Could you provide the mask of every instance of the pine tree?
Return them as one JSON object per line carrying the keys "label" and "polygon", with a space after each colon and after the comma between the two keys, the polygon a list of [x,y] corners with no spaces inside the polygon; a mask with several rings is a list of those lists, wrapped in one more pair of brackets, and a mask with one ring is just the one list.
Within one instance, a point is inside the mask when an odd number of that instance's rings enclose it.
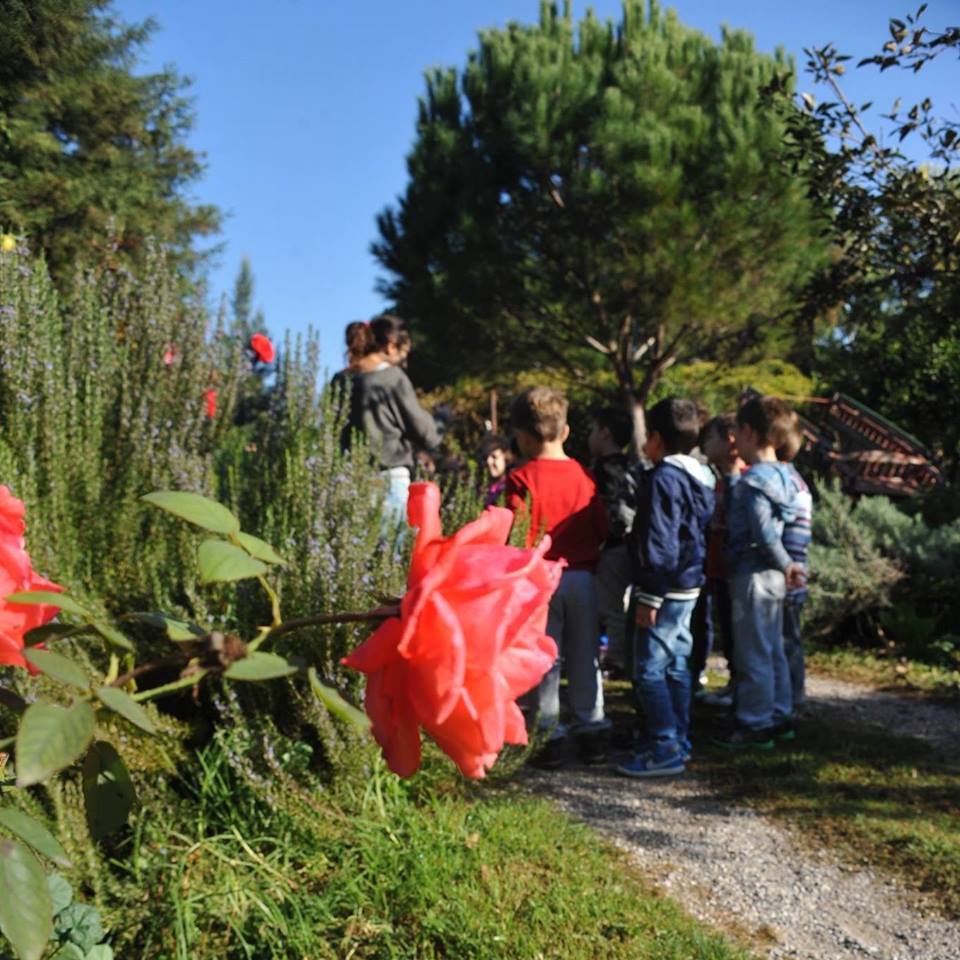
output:
{"label": "pine tree", "polygon": [[233,320],[233,327],[235,334],[247,343],[252,335],[258,329],[254,324],[262,321],[262,314],[258,313],[257,318],[252,321],[253,302],[255,283],[250,261],[247,257],[243,257],[237,277],[235,281],[231,304]]}
{"label": "pine tree", "polygon": [[781,56],[761,56],[746,33],[725,31],[719,45],[639,0],[626,0],[619,24],[601,23],[589,12],[575,30],[569,11],[542,2],[539,24],[485,31],[463,69],[436,69],[428,75],[408,164],[409,184],[396,206],[381,213],[374,255],[388,272],[380,289],[415,326],[419,379],[428,384],[447,382],[457,375],[547,365],[566,367],[577,380],[606,361],[625,401],[644,403],[667,368],[689,357],[751,359],[745,348],[762,354],[772,341],[789,340],[790,294],[821,256],[815,215],[796,183],[776,164],[783,127],[774,111],[759,104],[759,89],[788,66]]}
{"label": "pine tree", "polygon": [[33,248],[42,250],[58,280],[71,277],[78,264],[102,261],[108,264],[142,264],[147,256],[147,238],[155,238],[182,268],[194,266],[199,258],[192,242],[217,230],[220,216],[214,207],[192,204],[185,191],[203,173],[203,157],[185,144],[194,116],[184,93],[187,82],[172,69],[145,75],[134,74],[138,55],[155,26],[152,21],[130,25],[118,20],[108,0],[0,0],[0,227],[27,235]]}

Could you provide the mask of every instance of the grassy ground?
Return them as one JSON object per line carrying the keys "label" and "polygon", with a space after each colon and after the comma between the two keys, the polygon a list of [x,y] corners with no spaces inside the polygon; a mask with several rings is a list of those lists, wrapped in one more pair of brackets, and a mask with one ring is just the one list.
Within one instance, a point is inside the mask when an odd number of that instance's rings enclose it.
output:
{"label": "grassy ground", "polygon": [[117,904],[119,955],[168,960],[302,958],[530,958],[690,960],[745,960],[741,951],[684,915],[674,904],[653,892],[625,857],[548,805],[505,786],[470,792],[451,781],[446,761],[410,784],[401,783],[378,764],[362,791],[356,795],[263,797],[227,763],[227,753],[213,746],[206,748],[179,810],[144,810],[123,889],[131,903]]}
{"label": "grassy ground", "polygon": [[[928,894],[950,917],[960,917],[960,756],[949,757],[924,743],[848,723],[824,722],[813,713],[802,720],[799,739],[770,753],[732,753],[709,745],[710,737],[727,723],[724,714],[701,710],[695,714],[692,732],[696,754],[691,769],[706,776],[720,794],[733,802],[744,802],[793,826],[812,847],[839,851],[848,861],[887,870],[913,888]],[[625,683],[610,684],[608,701],[615,718],[625,725],[631,713],[629,688]]]}
{"label": "grassy ground", "polygon": [[902,659],[897,657],[881,657],[869,652],[847,647],[825,647],[815,647],[808,652],[807,661],[808,669],[813,672],[878,688],[905,691],[918,691],[944,698],[960,700],[960,671],[913,660]]}

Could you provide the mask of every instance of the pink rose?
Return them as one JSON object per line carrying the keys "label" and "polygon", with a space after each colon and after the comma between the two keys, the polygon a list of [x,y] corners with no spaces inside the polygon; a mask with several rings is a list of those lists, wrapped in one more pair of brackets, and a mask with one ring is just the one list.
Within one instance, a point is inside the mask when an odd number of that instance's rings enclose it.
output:
{"label": "pink rose", "polygon": [[4,598],[18,592],[37,590],[62,591],[62,587],[39,576],[33,571],[31,561],[24,544],[24,505],[4,486],[0,486],[0,664],[22,666],[37,672],[23,658],[24,634],[52,619],[59,611],[59,607],[47,605],[22,605],[7,602]]}
{"label": "pink rose", "polygon": [[535,686],[556,660],[557,647],[545,633],[548,603],[559,582],[563,564],[543,560],[549,537],[533,550],[505,546],[513,520],[511,511],[493,506],[449,538],[442,537],[439,512],[441,492],[433,483],[415,483],[409,488],[408,521],[419,529],[399,618],[388,619],[343,662],[368,675],[365,707],[390,769],[402,777],[410,776],[420,767],[422,728],[468,777],[481,778],[493,764],[504,743],[526,744],[526,723],[515,699]]}

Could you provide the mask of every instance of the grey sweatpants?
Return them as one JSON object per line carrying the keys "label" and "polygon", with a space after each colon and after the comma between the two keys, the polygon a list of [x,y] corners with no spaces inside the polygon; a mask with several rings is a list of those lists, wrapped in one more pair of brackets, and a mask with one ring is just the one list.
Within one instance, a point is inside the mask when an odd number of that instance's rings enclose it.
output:
{"label": "grey sweatpants", "polygon": [[536,716],[540,729],[552,729],[554,738],[566,735],[567,729],[560,721],[560,695],[561,659],[565,665],[568,682],[569,707],[573,717],[572,728],[574,732],[585,728],[605,726],[602,682],[598,661],[599,621],[596,578],[592,572],[580,570],[564,570],[557,590],[550,601],[546,633],[557,643],[559,655],[552,667],[537,686],[521,699],[521,705],[530,719]]}

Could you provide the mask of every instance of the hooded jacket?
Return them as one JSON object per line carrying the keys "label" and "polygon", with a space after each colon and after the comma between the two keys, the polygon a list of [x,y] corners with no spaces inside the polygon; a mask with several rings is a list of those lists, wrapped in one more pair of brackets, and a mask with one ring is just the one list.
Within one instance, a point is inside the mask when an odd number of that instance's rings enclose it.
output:
{"label": "hooded jacket", "polygon": [[635,596],[639,604],[659,609],[665,599],[684,600],[696,599],[704,582],[704,566],[706,551],[706,530],[714,509],[714,493],[706,483],[705,468],[689,455],[675,454],[666,457],[645,475],[638,496],[638,507],[630,542],[634,571]]}
{"label": "hooded jacket", "polygon": [[727,515],[727,556],[729,571],[732,576],[770,569],[784,571],[791,564],[791,558],[783,544],[784,527],[796,518],[797,490],[790,466],[781,463],[761,462],[753,465],[731,489]]}

